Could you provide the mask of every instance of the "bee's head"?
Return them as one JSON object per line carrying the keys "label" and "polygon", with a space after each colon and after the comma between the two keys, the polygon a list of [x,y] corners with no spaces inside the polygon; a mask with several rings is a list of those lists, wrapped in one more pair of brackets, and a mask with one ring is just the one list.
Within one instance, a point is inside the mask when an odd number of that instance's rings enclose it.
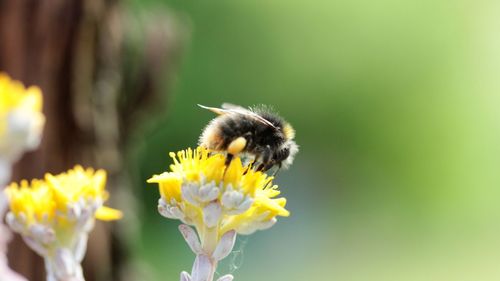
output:
{"label": "bee's head", "polygon": [[299,150],[298,146],[294,140],[295,136],[295,131],[289,123],[285,122],[281,128],[280,133],[284,141],[281,145],[275,152],[272,158],[273,163],[278,164],[279,162],[284,169],[288,168],[292,163],[296,154]]}
{"label": "bee's head", "polygon": [[272,157],[272,163],[275,164],[281,164],[282,167],[286,169],[291,165],[293,161],[295,156],[299,149],[298,145],[296,144],[294,140],[287,140],[276,150]]}

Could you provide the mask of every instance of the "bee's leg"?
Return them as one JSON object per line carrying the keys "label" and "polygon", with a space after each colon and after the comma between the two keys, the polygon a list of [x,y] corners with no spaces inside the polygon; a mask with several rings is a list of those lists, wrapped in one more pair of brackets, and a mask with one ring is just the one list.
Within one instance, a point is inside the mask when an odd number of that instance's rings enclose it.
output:
{"label": "bee's leg", "polygon": [[274,178],[275,178],[279,171],[280,171],[281,167],[282,164],[280,163],[277,168],[272,175]]}
{"label": "bee's leg", "polygon": [[263,164],[262,162],[256,169],[256,171],[263,171],[263,170],[265,166],[264,162]]}
{"label": "bee's leg", "polygon": [[243,151],[245,147],[247,142],[245,138],[243,137],[239,137],[235,139],[228,145],[227,150],[227,155],[225,163],[226,166],[228,166],[232,160],[234,156],[238,154],[242,151]]}
{"label": "bee's leg", "polygon": [[[279,165],[278,163],[277,169],[273,172],[272,176],[274,179],[280,170],[281,168],[281,162]],[[271,181],[269,181],[264,187],[264,189],[268,188],[271,184]]]}
{"label": "bee's leg", "polygon": [[225,165],[226,167],[229,166],[229,165],[234,157],[234,155],[230,153],[227,153],[227,155],[225,161]]}
{"label": "bee's leg", "polygon": [[254,147],[253,139],[252,137],[252,133],[250,132],[245,133],[242,137],[244,137],[247,142],[245,148],[250,149],[248,148]]}
{"label": "bee's leg", "polygon": [[253,169],[254,166],[257,161],[257,159],[261,156],[259,155],[255,155],[254,159],[250,161],[248,165],[247,166],[247,167],[244,172],[243,175],[247,174],[248,170]]}
{"label": "bee's leg", "polygon": [[269,166],[271,161],[272,153],[270,146],[266,146],[262,153],[262,161],[261,163],[256,170],[259,171],[267,171],[273,165]]}
{"label": "bee's leg", "polygon": [[245,138],[243,137],[238,137],[229,144],[227,150],[227,154],[225,162],[224,176],[229,166],[235,155],[239,154],[240,152],[244,150],[245,147],[247,142]]}

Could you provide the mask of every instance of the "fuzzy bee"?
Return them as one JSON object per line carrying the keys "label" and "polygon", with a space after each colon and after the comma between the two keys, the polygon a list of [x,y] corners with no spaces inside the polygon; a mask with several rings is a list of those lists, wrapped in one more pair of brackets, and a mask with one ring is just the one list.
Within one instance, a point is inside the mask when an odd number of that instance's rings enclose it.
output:
{"label": "fuzzy bee", "polygon": [[275,166],[279,168],[288,168],[293,161],[295,155],[298,151],[298,145],[294,142],[295,132],[291,125],[282,118],[264,106],[248,109],[235,105],[224,103],[221,108],[217,108],[198,105],[202,108],[209,110],[219,115],[210,122],[204,130],[199,140],[199,145],[214,151],[220,151],[227,152],[226,164],[229,164],[234,156],[243,153],[254,157],[254,167],[259,171],[266,171]]}

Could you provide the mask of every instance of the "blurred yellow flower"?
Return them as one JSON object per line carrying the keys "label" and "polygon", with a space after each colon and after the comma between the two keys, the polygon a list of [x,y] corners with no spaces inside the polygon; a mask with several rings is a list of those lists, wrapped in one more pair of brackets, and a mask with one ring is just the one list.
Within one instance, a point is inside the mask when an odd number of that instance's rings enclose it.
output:
{"label": "blurred yellow flower", "polygon": [[[25,88],[21,82],[12,80],[7,74],[0,72],[0,187],[4,187],[10,178],[13,163],[19,159],[24,152],[37,148],[40,142],[43,126],[45,122],[45,118],[42,112],[42,94],[40,89],[35,86]],[[10,233],[1,221],[0,224],[0,275],[4,276],[10,275],[6,279],[24,280],[8,268],[5,255],[6,247]],[[40,209],[51,208],[51,206],[42,198],[46,189],[39,187],[39,181],[32,184],[36,186],[33,199],[34,203],[28,211],[30,214],[39,213]],[[0,192],[0,217],[3,219],[7,203],[4,192]],[[29,197],[30,195],[24,192],[19,196],[24,197]],[[13,207],[18,209],[21,207],[16,205]]]}
{"label": "blurred yellow flower", "polygon": [[102,203],[108,198],[108,194],[105,189],[106,177],[106,172],[103,170],[84,169],[80,166],[75,166],[74,168],[64,173],[58,175],[46,174],[44,180],[32,180],[30,184],[24,179],[20,184],[14,183],[10,184],[5,191],[8,197],[11,211],[16,217],[23,217],[27,224],[38,223],[42,222],[46,223],[50,223],[54,225],[69,220],[68,214],[73,210],[69,210],[78,204],[80,208],[89,208],[97,219],[110,220],[120,219],[122,215],[119,211],[108,208],[102,206]]}
{"label": "blurred yellow flower", "polygon": [[17,160],[24,151],[33,149],[37,147],[40,141],[41,133],[46,119],[42,113],[42,104],[43,98],[40,88],[33,86],[25,88],[21,82],[13,80],[4,73],[0,72],[0,160],[11,163]]}
{"label": "blurred yellow flower", "polygon": [[102,170],[85,169],[80,166],[76,166],[72,169],[58,175],[46,174],[44,180],[21,181],[20,184],[13,183],[6,188],[5,192],[9,201],[10,209],[6,219],[8,224],[12,230],[21,234],[25,242],[35,251],[45,259],[48,280],[83,280],[83,274],[80,264],[85,254],[88,234],[93,228],[95,218],[108,221],[122,218],[121,211],[102,206],[109,196],[105,189],[106,179],[106,172]]}
{"label": "blurred yellow flower", "polygon": [[17,81],[11,79],[7,74],[0,72],[0,115],[14,108],[24,108],[32,111],[36,111],[40,112],[42,109],[42,94],[40,88],[36,86],[32,86],[26,89],[21,82]]}

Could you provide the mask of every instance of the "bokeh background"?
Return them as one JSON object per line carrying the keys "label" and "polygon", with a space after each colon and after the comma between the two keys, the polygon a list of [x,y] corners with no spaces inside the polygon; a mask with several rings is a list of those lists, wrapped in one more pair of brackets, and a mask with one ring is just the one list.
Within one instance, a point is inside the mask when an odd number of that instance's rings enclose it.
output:
{"label": "bokeh background", "polygon": [[[159,28],[169,25],[166,41],[176,37],[175,52],[169,52],[168,61],[176,61],[175,66],[155,75],[161,98],[155,100],[153,108],[138,116],[129,114],[141,99],[132,100],[119,117],[138,124],[127,135],[129,140],[121,145],[121,165],[116,166],[115,185],[128,181],[119,192],[118,207],[125,210],[126,216],[115,232],[127,249],[129,280],[154,281],[177,279],[180,271],[190,269],[194,258],[177,229],[178,222],[164,219],[156,211],[158,192],[155,186],[144,183],[150,176],[166,170],[171,162],[167,152],[195,146],[202,129],[213,116],[195,105],[219,106],[223,101],[243,105],[270,104],[295,127],[300,151],[292,168],[280,173],[277,180],[292,216],[281,220],[271,229],[247,237],[239,236],[235,252],[217,269],[220,275],[232,272],[239,281],[261,280],[424,281],[500,281],[500,45],[500,2],[493,0],[422,1],[364,0],[261,1],[127,0],[119,3],[128,16],[125,25],[134,26],[124,33],[128,43],[123,60],[129,71],[124,74],[122,92],[144,89],[129,81],[148,72],[148,65],[136,68],[144,42],[157,54],[163,41],[155,41],[155,32],[148,38],[137,26],[148,22]],[[156,22],[150,20],[163,16],[169,20]]]}

